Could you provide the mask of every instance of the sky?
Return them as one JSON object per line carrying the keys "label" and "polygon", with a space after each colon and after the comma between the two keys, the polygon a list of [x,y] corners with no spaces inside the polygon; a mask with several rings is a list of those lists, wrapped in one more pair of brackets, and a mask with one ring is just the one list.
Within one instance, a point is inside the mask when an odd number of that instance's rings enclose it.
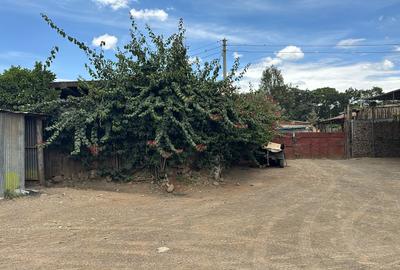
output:
{"label": "sky", "polygon": [[40,17],[40,13],[45,13],[69,34],[95,48],[105,41],[106,56],[112,57],[117,47],[121,47],[129,40],[130,14],[142,28],[147,23],[159,34],[167,35],[176,31],[179,18],[183,18],[187,32],[186,42],[191,59],[197,57],[202,63],[215,59],[221,59],[221,39],[227,38],[227,48],[228,66],[231,66],[235,58],[239,57],[242,65],[251,64],[240,84],[244,92],[251,86],[257,88],[263,70],[270,65],[274,65],[281,69],[286,82],[304,89],[313,89],[330,86],[342,91],[351,87],[365,89],[375,86],[383,87],[385,92],[400,88],[400,0],[236,0],[46,0],[0,0],[0,72],[14,65],[31,68],[35,61],[45,61],[53,46],[58,46],[60,50],[52,66],[58,80],[75,80],[79,77],[90,78],[83,64],[87,62],[85,55],[75,46],[57,35]]}

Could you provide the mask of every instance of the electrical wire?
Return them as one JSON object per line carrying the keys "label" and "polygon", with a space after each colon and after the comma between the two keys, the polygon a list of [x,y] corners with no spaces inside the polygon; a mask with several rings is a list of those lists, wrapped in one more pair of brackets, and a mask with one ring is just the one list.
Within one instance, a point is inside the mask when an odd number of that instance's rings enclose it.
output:
{"label": "electrical wire", "polygon": [[[393,43],[373,44],[342,44],[344,45],[336,44],[319,44],[321,45],[313,44],[294,44],[294,46],[305,47],[332,47],[336,48],[351,47],[375,47],[396,46],[400,46],[400,42],[398,43]],[[229,44],[230,47],[282,47],[287,46],[290,44]]]}
{"label": "electrical wire", "polygon": [[201,57],[202,59],[206,59],[213,56],[219,55],[222,53],[218,52],[215,52],[217,53],[214,53]]}
{"label": "electrical wire", "polygon": [[215,47],[213,48],[204,50],[204,51],[190,55],[192,56],[196,56],[209,52],[217,50],[219,50],[222,48],[220,47]]}
{"label": "electrical wire", "polygon": [[198,51],[202,49],[205,49],[212,46],[215,46],[215,44],[219,44],[221,42],[219,41],[211,43],[210,43],[206,45],[202,46],[192,49],[189,46],[189,49],[192,53]]}
{"label": "electrical wire", "polygon": [[230,52],[245,53],[268,53],[272,54],[276,53],[283,54],[298,54],[302,53],[313,54],[379,54],[396,53],[400,53],[400,51],[311,51],[291,52],[286,52],[268,51],[258,50],[254,51],[248,50],[226,50]]}

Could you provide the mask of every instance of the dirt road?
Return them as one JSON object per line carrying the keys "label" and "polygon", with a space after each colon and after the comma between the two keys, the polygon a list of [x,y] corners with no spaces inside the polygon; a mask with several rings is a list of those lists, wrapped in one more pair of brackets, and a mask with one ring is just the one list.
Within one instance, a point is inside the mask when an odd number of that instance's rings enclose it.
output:
{"label": "dirt road", "polygon": [[[43,190],[48,195],[0,202],[0,269],[331,269],[400,269],[400,159],[362,159],[349,161],[309,160],[289,161],[289,167],[284,169],[237,169],[231,172],[226,186],[204,188],[181,196],[163,194],[110,192],[95,190],[81,190],[69,188],[54,188]],[[158,247],[169,247],[168,251],[161,253],[156,252]]]}

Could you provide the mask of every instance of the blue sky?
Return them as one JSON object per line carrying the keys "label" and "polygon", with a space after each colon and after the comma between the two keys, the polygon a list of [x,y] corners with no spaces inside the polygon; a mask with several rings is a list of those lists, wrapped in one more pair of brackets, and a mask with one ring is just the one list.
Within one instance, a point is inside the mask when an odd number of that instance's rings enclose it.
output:
{"label": "blue sky", "polygon": [[162,0],[66,0],[62,1],[46,0],[3,0],[0,9],[0,31],[2,38],[0,44],[0,71],[14,64],[32,68],[34,60],[45,60],[53,46],[59,46],[60,51],[52,67],[59,80],[74,80],[79,76],[88,77],[83,65],[86,61],[84,54],[76,47],[56,35],[41,19],[40,13],[45,13],[70,34],[94,47],[104,39],[107,44],[107,55],[112,56],[116,46],[121,46],[127,41],[129,32],[129,14],[133,15],[142,27],[146,23],[151,25],[157,33],[170,34],[176,29],[178,19],[183,17],[187,30],[187,43],[191,56],[197,56],[203,62],[220,56],[219,41],[226,36],[228,40],[228,59],[230,65],[238,55],[243,64],[252,63],[241,84],[244,90],[251,84],[257,86],[263,69],[270,64],[277,65],[282,71],[287,82],[305,89],[314,89],[318,87],[329,86],[344,90],[350,87],[365,88],[380,86],[386,91],[400,88],[400,0],[354,0],[350,1],[310,0],[216,0]]}

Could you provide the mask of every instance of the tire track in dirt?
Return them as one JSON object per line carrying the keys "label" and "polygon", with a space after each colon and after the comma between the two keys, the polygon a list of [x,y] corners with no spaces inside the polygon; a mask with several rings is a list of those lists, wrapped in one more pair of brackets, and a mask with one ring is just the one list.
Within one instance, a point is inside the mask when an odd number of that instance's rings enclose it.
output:
{"label": "tire track in dirt", "polygon": [[[212,187],[204,193],[179,197],[155,195],[150,198],[137,194],[107,193],[103,191],[64,189],[52,190],[56,195],[1,203],[0,214],[4,218],[0,227],[0,268],[39,269],[244,269],[399,269],[400,238],[399,214],[400,181],[395,182],[399,163],[374,160],[333,161],[329,160],[299,160],[289,162],[290,167],[283,169],[252,170],[243,174],[242,186],[235,186],[236,181],[226,187]],[[369,255],[374,265],[358,263],[363,254]],[[156,247],[167,246],[172,250],[163,254],[157,254]],[[347,228],[341,232],[344,221]],[[349,249],[355,249],[353,254]]]}
{"label": "tire track in dirt", "polygon": [[[266,245],[274,246],[281,245],[279,239],[275,240],[273,236],[271,240],[272,232],[279,222],[283,223],[289,213],[296,213],[298,208],[303,208],[310,203],[310,196],[304,197],[307,193],[312,192],[312,189],[304,189],[299,193],[295,193],[296,197],[294,201],[289,201],[290,205],[285,204],[278,215],[273,217],[268,221],[266,226],[258,233],[258,237],[264,239],[264,241],[258,242],[256,247],[252,248],[257,251],[253,258],[253,266],[256,267],[263,263],[264,267],[268,266],[271,267],[273,266],[279,269],[289,269],[290,265],[287,263],[281,263],[273,262],[271,257],[266,257],[263,251]],[[326,185],[325,181],[323,180],[324,172],[319,170],[319,168],[313,162],[309,162],[307,167],[298,167],[295,169],[300,170],[299,175],[306,175],[310,176],[306,180],[315,185],[315,182],[318,182],[318,186],[313,188],[321,189],[321,187]],[[291,246],[294,248],[301,254],[301,256],[308,257],[313,250],[306,245],[298,247]],[[335,183],[330,183],[327,191],[319,196],[318,200],[322,198],[333,189],[334,189]],[[291,187],[291,189],[283,190],[284,194],[297,187]],[[303,217],[301,223],[305,222],[306,217]],[[311,170],[315,176],[309,175]],[[290,254],[294,257],[297,254]],[[294,182],[293,182],[290,184],[299,184]],[[309,252],[304,252],[305,249]],[[266,269],[264,268],[258,268],[261,269]]]}
{"label": "tire track in dirt", "polygon": [[[301,258],[308,260],[304,260],[304,264],[308,264],[309,269],[321,269],[319,263],[315,257],[323,257],[322,251],[314,249],[312,245],[312,236],[313,228],[315,220],[323,208],[325,208],[334,194],[333,192],[336,188],[336,181],[331,181],[325,192],[322,193],[313,204],[318,203],[319,207],[304,218],[303,225],[299,233],[299,250],[301,253]],[[326,177],[325,172],[320,177]]]}
{"label": "tire track in dirt", "polygon": [[[365,181],[358,181],[357,184],[361,186],[356,190],[358,191],[364,189],[369,191],[368,196],[373,196],[365,201],[367,194],[358,194],[352,193],[352,201],[357,202],[361,202],[360,206],[352,210],[341,222],[339,233],[349,253],[353,254],[352,258],[357,262],[364,267],[372,267],[372,269],[384,269],[386,264],[393,265],[394,262],[384,263],[382,266],[382,262],[377,262],[380,260],[387,260],[391,257],[394,259],[400,257],[399,251],[393,252],[395,250],[386,251],[384,255],[381,251],[372,253],[365,250],[368,246],[361,244],[363,243],[358,244],[355,238],[355,223],[364,216],[368,217],[367,211],[370,209],[377,208],[379,205],[384,205],[385,199],[387,196],[384,189],[374,181],[373,183],[369,180],[360,178]],[[342,170],[349,174],[352,170],[358,174],[362,174],[363,172],[357,168],[353,168],[346,164],[342,164]],[[371,174],[380,175],[372,166],[371,170]],[[375,187],[374,188],[371,193],[371,187]],[[384,206],[380,208],[387,210]],[[395,205],[397,200],[394,199]]]}

